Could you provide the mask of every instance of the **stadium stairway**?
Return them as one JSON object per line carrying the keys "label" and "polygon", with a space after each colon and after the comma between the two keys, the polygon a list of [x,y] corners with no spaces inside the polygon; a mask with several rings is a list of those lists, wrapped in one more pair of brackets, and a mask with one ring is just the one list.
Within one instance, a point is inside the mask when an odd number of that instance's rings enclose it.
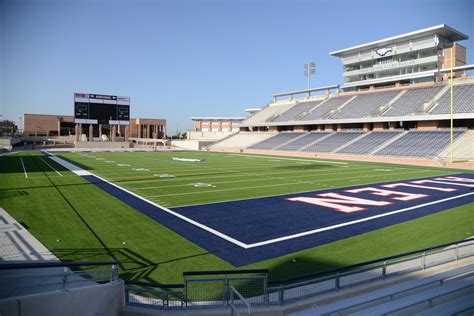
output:
{"label": "stadium stairway", "polygon": [[[453,148],[453,156],[455,160],[474,160],[474,130],[467,130],[464,134],[454,141]],[[442,158],[446,158],[450,156],[450,145],[439,155]]]}
{"label": "stadium stairway", "polygon": [[422,114],[426,114],[431,113],[438,104],[438,100],[449,90],[450,90],[450,87],[451,86],[447,85],[439,91],[433,98],[430,102],[424,104],[417,109],[415,113],[419,115]]}

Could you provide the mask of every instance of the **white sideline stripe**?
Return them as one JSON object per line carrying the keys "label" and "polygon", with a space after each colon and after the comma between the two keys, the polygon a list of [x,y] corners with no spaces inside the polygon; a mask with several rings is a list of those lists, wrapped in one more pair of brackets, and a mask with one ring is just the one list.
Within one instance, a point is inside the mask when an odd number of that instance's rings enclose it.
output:
{"label": "white sideline stripe", "polygon": [[29,178],[28,177],[25,166],[23,162],[22,157],[20,157],[21,162],[25,177],[25,178]]}
{"label": "white sideline stripe", "polygon": [[67,161],[53,155],[47,151],[44,151],[50,155],[52,155],[48,157],[54,161],[68,169],[77,175],[82,176],[93,175],[93,174],[85,170],[80,168],[73,164]]}
{"label": "white sideline stripe", "polygon": [[140,196],[109,181],[99,176],[93,174],[87,171],[83,170],[76,166],[58,157],[54,156],[50,156],[53,160],[74,172],[79,175],[92,175],[105,182],[115,187],[136,197],[164,211],[192,224],[213,234],[230,242],[243,248],[246,248],[246,244],[239,241],[220,232],[186,217],[154,202]]}
{"label": "white sideline stripe", "polygon": [[277,158],[273,156],[261,156],[257,155],[241,154],[228,154],[233,156],[248,157],[253,157],[267,159],[271,158],[272,159],[286,160],[299,161],[304,161],[316,163],[320,162],[322,163],[339,164],[343,164],[345,165],[349,163],[324,160],[315,159],[311,160],[307,159],[287,158]]}
{"label": "white sideline stripe", "polygon": [[247,244],[247,249],[287,240],[309,235],[342,227],[383,217],[392,215],[431,205],[438,204],[447,201],[460,198],[471,195],[474,195],[474,192],[471,192],[460,195],[426,203],[424,204],[418,205],[411,207],[373,216],[361,219],[322,228],[300,233],[287,236],[264,241],[251,244]]}
{"label": "white sideline stripe", "polygon": [[54,171],[62,177],[63,177],[63,175],[53,167],[46,161],[41,157],[40,158],[41,162],[42,161],[47,165]]}
{"label": "white sideline stripe", "polygon": [[338,228],[387,216],[408,211],[426,206],[437,204],[447,201],[456,199],[471,195],[474,195],[474,192],[468,193],[431,202],[407,208],[373,216],[361,219],[322,228],[300,233],[278,238],[268,240],[251,244],[247,244],[224,234],[216,230],[197,222],[156,203],[140,196],[100,177],[82,169],[64,160],[55,156],[50,156],[50,158],[69,169],[79,175],[80,175],[81,169],[85,175],[93,175],[99,179],[113,186],[138,198],[161,209],[166,212],[213,234],[245,249],[253,248],[278,242],[292,239],[317,233]]}

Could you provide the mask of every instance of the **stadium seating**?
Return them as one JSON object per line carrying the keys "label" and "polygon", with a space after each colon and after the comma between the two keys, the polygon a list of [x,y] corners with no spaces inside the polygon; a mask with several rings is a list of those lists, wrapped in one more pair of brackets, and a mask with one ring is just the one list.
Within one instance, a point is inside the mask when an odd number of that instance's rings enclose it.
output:
{"label": "stadium seating", "polygon": [[445,86],[436,86],[434,87],[424,88],[410,89],[391,105],[389,109],[382,116],[389,117],[411,115],[415,113],[422,105],[431,101]]}
{"label": "stadium seating", "polygon": [[369,154],[388,141],[401,133],[401,131],[384,131],[382,132],[371,132],[366,136],[348,145],[337,151],[338,153],[357,154]]}
{"label": "stadium seating", "polygon": [[348,142],[355,140],[359,136],[363,135],[363,131],[352,131],[348,132],[340,132],[334,133],[330,136],[316,143],[302,149],[302,151],[309,152],[325,152],[329,153],[334,151]]}
{"label": "stadium seating", "polygon": [[[249,125],[267,122],[273,122],[310,121],[332,119],[353,119],[371,117],[394,117],[412,115],[437,115],[450,113],[450,91],[445,84],[436,84],[430,87],[414,88],[386,91],[373,91],[369,93],[337,96],[333,95],[323,100],[303,101],[299,103],[289,100],[272,103],[244,121],[244,125]],[[454,97],[455,113],[474,113],[474,83],[454,83]],[[425,104],[426,108],[421,109]]]}
{"label": "stadium seating", "polygon": [[248,118],[244,121],[244,124],[252,124],[257,123],[264,122],[268,120],[271,120],[280,114],[286,111],[295,105],[295,103],[293,102],[285,102],[283,103],[273,103],[265,107],[261,110],[257,112],[253,115]]}
{"label": "stadium seating", "polygon": [[[411,131],[405,134],[388,146],[381,149],[374,153],[375,155],[382,156],[397,156],[420,157],[435,157],[441,153],[445,147],[449,146],[450,138],[450,130],[438,130],[436,131]],[[456,138],[462,135],[463,131],[457,129],[454,133],[454,137]]]}
{"label": "stadium seating", "polygon": [[[462,85],[457,85],[453,87],[454,97],[454,107],[455,113],[474,113],[474,84],[464,84]],[[438,101],[436,106],[431,110],[430,114],[450,114],[450,90],[448,89]]]}
{"label": "stadium seating", "polygon": [[275,135],[274,133],[262,133],[244,132],[240,132],[222,140],[215,143],[208,147],[215,148],[245,148],[254,144],[258,143]]}
{"label": "stadium seating", "polygon": [[296,132],[284,132],[278,134],[271,138],[265,140],[249,147],[247,148],[256,149],[272,149],[292,140],[302,135],[304,135],[304,133]]}
{"label": "stadium seating", "polygon": [[281,147],[278,148],[278,150],[294,151],[298,151],[302,149],[304,147],[321,139],[330,135],[330,133],[324,132],[312,132],[302,137],[298,138],[291,142],[286,144]]}
{"label": "stadium seating", "polygon": [[386,105],[395,97],[401,92],[399,91],[388,91],[386,92],[376,92],[368,94],[359,95],[353,100],[346,105],[342,110],[330,118],[334,119],[359,118],[370,116],[372,112],[381,106]]}
{"label": "stadium seating", "polygon": [[[367,155],[404,157],[418,157],[431,158],[438,157],[445,152],[450,140],[450,129],[439,130],[423,131],[413,130],[407,131],[399,130],[364,132],[360,130],[349,130],[338,132],[292,132],[270,133],[241,132],[214,144],[209,147],[216,148],[243,148],[269,150],[296,151]],[[470,131],[457,128],[454,132],[455,145],[465,138],[461,135],[469,136]],[[465,143],[472,140],[467,136],[461,147],[466,147]]]}
{"label": "stadium seating", "polygon": [[319,101],[312,101],[299,103],[272,120],[274,122],[279,122],[292,121],[303,115],[316,106],[322,102],[322,100],[317,100]]}
{"label": "stadium seating", "polygon": [[306,116],[305,116],[299,119],[301,120],[308,121],[320,119],[323,119],[325,114],[332,110],[335,110],[349,100],[352,96],[341,96],[339,97],[333,97],[324,102],[321,102],[319,106],[317,107]]}

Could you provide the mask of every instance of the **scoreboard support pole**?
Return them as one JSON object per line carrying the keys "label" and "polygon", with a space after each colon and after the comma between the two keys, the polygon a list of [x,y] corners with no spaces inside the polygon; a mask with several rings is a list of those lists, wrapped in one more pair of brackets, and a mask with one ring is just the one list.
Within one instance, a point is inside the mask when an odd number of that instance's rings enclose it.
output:
{"label": "scoreboard support pole", "polygon": [[128,142],[129,134],[129,126],[126,126],[125,129],[125,142]]}
{"label": "scoreboard support pole", "polygon": [[114,142],[115,142],[117,129],[116,126],[117,125],[113,125],[112,130],[112,136],[111,141]]}
{"label": "scoreboard support pole", "polygon": [[92,142],[93,140],[93,126],[91,123],[89,126],[89,141]]}

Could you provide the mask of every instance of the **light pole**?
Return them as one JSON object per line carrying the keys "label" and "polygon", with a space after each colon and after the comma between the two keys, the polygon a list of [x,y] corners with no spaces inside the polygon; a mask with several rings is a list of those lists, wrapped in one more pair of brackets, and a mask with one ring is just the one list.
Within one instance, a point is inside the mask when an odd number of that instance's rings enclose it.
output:
{"label": "light pole", "polygon": [[315,75],[315,62],[310,62],[304,65],[304,74],[307,78],[308,90],[310,89],[310,78]]}

